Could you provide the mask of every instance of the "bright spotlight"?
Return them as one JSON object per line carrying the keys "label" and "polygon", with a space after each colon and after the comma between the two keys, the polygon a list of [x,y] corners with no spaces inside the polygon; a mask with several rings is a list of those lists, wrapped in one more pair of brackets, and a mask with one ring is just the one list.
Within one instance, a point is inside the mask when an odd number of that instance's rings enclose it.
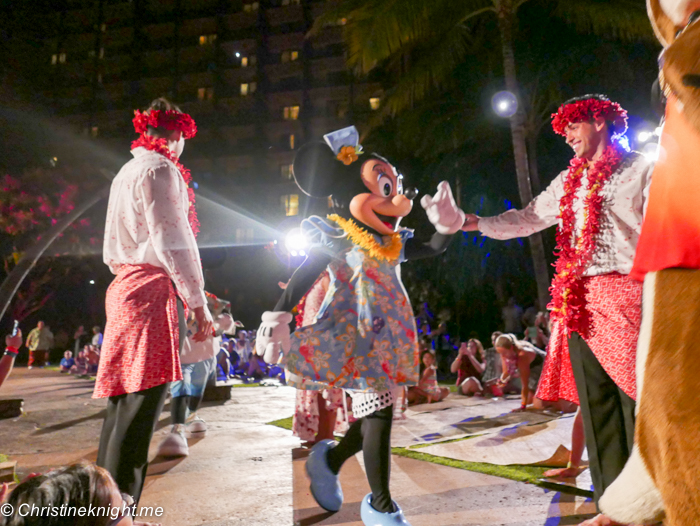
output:
{"label": "bright spotlight", "polygon": [[94,285],[95,283],[95,281],[94,280],[90,280],[89,283],[89,284]]}
{"label": "bright spotlight", "polygon": [[510,118],[517,112],[518,104],[516,97],[510,91],[501,91],[494,95],[491,102],[493,111],[499,116],[505,118]]}
{"label": "bright spotlight", "polygon": [[646,130],[642,131],[641,131],[637,134],[637,138],[639,142],[644,143],[648,141],[653,137],[654,133]]}
{"label": "bright spotlight", "polygon": [[651,143],[644,146],[642,150],[642,154],[643,154],[645,158],[651,162],[655,162],[659,159],[660,153],[660,148],[659,144],[655,143]]}
{"label": "bright spotlight", "polygon": [[308,247],[308,241],[299,228],[294,228],[287,233],[285,240],[285,245],[288,251],[294,256]]}
{"label": "bright spotlight", "polygon": [[300,256],[306,256],[306,252],[303,250],[302,249],[299,253]]}
{"label": "bright spotlight", "polygon": [[241,55],[240,52],[236,52],[235,55],[237,58],[240,58]]}

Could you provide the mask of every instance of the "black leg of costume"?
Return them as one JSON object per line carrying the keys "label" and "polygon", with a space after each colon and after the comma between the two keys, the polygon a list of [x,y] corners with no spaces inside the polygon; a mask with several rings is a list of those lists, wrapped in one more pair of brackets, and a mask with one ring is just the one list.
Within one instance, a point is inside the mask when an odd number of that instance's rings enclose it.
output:
{"label": "black leg of costume", "polygon": [[186,396],[182,396],[171,398],[170,406],[171,418],[171,424],[184,424],[186,420],[189,403],[191,397],[184,395]]}
{"label": "black leg of costume", "polygon": [[619,388],[605,371],[584,339],[577,333],[573,333],[568,340],[571,361],[581,406],[591,475],[594,487],[594,499],[596,504],[608,486],[615,480],[622,470],[631,452],[634,438],[634,418],[635,402]]}
{"label": "black leg of costume", "polygon": [[[125,394],[108,398],[107,414],[102,428],[98,451],[97,465],[106,468],[113,477],[121,491],[131,495],[138,504],[148,466],[148,449],[155,427],[163,408],[170,383],[166,383],[140,392]],[[186,329],[183,304],[178,297],[177,304],[179,323],[179,340],[181,351],[186,335]]]}
{"label": "black leg of costume", "polygon": [[389,406],[360,419],[353,423],[348,432],[335,448],[329,449],[327,461],[329,466],[333,472],[338,473],[343,463],[358,452],[363,451],[366,472],[372,493],[372,505],[378,512],[389,513],[394,511],[389,487],[391,456],[390,441],[393,418],[393,406]]}
{"label": "black leg of costume", "polygon": [[203,399],[204,393],[206,388],[197,396],[192,396],[188,397],[188,405],[190,414],[195,413],[198,409]]}
{"label": "black leg of costume", "polygon": [[163,408],[169,384],[163,384],[156,387],[135,393],[126,394],[108,398],[107,417],[103,425],[98,452],[97,465],[106,468],[116,481],[120,491],[133,496],[136,503],[139,500],[148,466],[148,450],[154,427]]}

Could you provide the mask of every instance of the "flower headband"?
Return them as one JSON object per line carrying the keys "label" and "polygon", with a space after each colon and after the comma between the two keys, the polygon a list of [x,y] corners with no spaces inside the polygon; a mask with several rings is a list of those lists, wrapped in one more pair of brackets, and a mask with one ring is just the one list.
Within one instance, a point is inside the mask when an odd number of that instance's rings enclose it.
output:
{"label": "flower headband", "polygon": [[160,111],[162,110],[152,110],[148,112],[141,112],[135,109],[135,116],[133,120],[135,131],[140,134],[146,133],[149,125],[155,128],[163,128],[167,130],[176,130],[181,131],[185,139],[189,139],[195,136],[197,132],[197,128],[193,119],[187,114],[172,110]]}
{"label": "flower headband", "polygon": [[557,113],[552,114],[552,126],[554,131],[558,134],[563,136],[566,135],[566,126],[571,123],[586,122],[600,118],[613,123],[615,130],[614,136],[618,137],[624,134],[627,129],[627,112],[617,103],[606,100],[601,100],[593,98],[583,100],[560,106]]}
{"label": "flower headband", "polygon": [[344,164],[349,165],[356,161],[363,152],[362,146],[359,143],[359,133],[355,126],[350,126],[324,135],[324,139],[327,144],[333,151],[336,155],[336,158]]}

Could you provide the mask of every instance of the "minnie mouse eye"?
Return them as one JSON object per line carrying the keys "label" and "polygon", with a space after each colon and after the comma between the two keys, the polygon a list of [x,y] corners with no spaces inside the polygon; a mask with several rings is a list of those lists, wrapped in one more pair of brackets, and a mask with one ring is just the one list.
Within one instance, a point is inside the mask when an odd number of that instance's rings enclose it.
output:
{"label": "minnie mouse eye", "polygon": [[393,179],[386,175],[382,175],[379,177],[378,184],[380,193],[385,197],[387,197],[391,195],[393,191]]}

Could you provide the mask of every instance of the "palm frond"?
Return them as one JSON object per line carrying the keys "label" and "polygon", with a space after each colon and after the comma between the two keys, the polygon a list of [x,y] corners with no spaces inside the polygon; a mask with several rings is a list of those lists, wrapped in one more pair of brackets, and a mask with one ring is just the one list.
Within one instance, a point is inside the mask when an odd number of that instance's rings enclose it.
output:
{"label": "palm frond", "polygon": [[655,39],[647,14],[644,1],[638,0],[552,0],[556,5],[554,15],[564,20],[578,31],[602,36],[611,37],[625,41],[637,41],[641,40],[654,41]]}
{"label": "palm frond", "polygon": [[366,73],[374,68],[379,63],[398,54],[408,53],[414,46],[422,44],[448,32],[473,12],[492,8],[492,0],[469,0],[457,2],[453,0],[340,0],[336,5],[318,19],[312,29],[312,33],[318,31],[327,24],[340,18],[344,18],[348,21],[344,27],[344,37],[348,51],[348,63],[359,73]]}

